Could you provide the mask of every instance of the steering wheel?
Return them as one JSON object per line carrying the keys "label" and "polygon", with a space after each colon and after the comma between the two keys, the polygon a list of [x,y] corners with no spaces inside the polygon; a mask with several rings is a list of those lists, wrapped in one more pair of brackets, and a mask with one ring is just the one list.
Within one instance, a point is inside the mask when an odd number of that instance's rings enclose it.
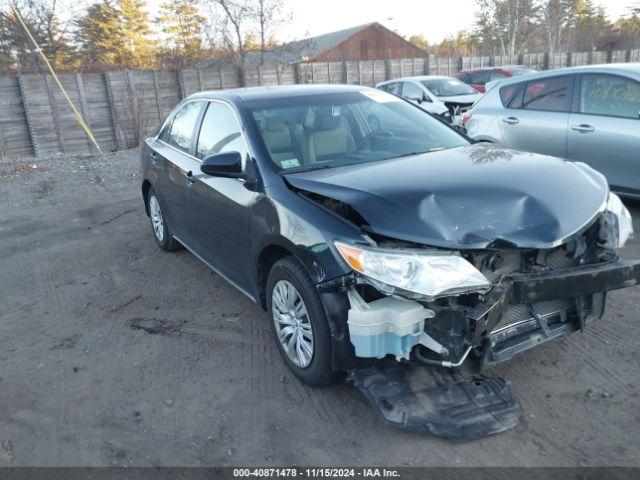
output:
{"label": "steering wheel", "polygon": [[386,129],[376,130],[364,136],[357,144],[355,148],[356,152],[360,151],[360,149],[372,139],[379,136],[384,136],[393,137],[396,135],[393,131]]}

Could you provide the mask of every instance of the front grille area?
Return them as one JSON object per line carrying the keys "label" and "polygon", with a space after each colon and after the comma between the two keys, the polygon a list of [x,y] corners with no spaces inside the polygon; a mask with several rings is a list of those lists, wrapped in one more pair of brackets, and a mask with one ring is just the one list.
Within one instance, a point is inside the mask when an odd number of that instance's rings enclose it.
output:
{"label": "front grille area", "polygon": [[[488,279],[494,284],[498,283],[503,276],[516,272],[523,271],[523,264],[535,263],[535,267],[530,266],[527,268],[548,268],[554,270],[572,267],[576,265],[577,261],[569,256],[563,247],[553,249],[538,251],[532,259],[530,253],[526,254],[531,258],[525,263],[525,252],[516,250],[506,250],[498,252],[489,252],[475,256],[474,263]],[[507,306],[501,319],[491,332],[493,334],[518,325],[538,323],[531,313],[529,305],[521,304],[513,304]],[[559,299],[535,303],[536,311],[543,317],[549,317],[556,313],[573,309],[573,303],[571,299]]]}
{"label": "front grille area", "polygon": [[[535,323],[536,321],[532,314],[528,305],[516,304],[507,307],[500,321],[492,331],[492,333],[496,333],[507,328],[526,323]],[[569,299],[559,299],[549,301],[539,302],[535,304],[537,312],[543,317],[551,314],[570,309],[572,306],[572,301]]]}

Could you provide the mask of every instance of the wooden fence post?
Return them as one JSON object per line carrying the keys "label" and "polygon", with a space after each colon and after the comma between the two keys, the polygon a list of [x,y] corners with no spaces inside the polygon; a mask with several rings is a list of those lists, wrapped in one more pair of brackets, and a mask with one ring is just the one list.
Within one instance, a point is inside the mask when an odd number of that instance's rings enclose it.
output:
{"label": "wooden fence post", "polygon": [[196,69],[199,86],[199,90],[202,91],[205,89],[204,84],[202,76],[202,71],[200,67],[197,67]]}
{"label": "wooden fence post", "polygon": [[178,85],[178,90],[179,96],[181,100],[185,98],[186,96],[186,92],[184,82],[183,70],[181,69],[177,69],[176,72],[177,81]]}
{"label": "wooden fence post", "polygon": [[66,154],[66,147],[62,130],[61,125],[60,118],[57,106],[52,88],[51,82],[48,75],[44,73],[45,86],[48,96],[55,130],[58,137],[58,144],[61,152]]}
{"label": "wooden fence post", "polygon": [[362,85],[362,65],[360,60],[358,60],[358,84],[361,85]]}
{"label": "wooden fence post", "polygon": [[572,52],[568,51],[566,57],[567,67],[571,67],[573,62],[573,59]]}
{"label": "wooden fence post", "polygon": [[160,123],[163,119],[163,115],[161,110],[160,101],[160,90],[158,86],[157,71],[154,70],[152,73],[153,82],[154,86],[155,97],[158,116]]}
{"label": "wooden fence post", "polygon": [[609,50],[608,49],[606,59],[607,57],[607,62],[605,63],[613,63],[613,50]]}
{"label": "wooden fence post", "polygon": [[294,66],[294,83],[296,84],[300,84],[301,82],[301,80],[300,63],[295,63]]}
{"label": "wooden fence post", "polygon": [[426,55],[424,66],[424,74],[426,75],[430,75],[430,58],[428,54]]}
{"label": "wooden fence post", "polygon": [[348,66],[346,61],[342,61],[342,82],[343,84],[347,84],[349,83],[348,72]]}
{"label": "wooden fence post", "polygon": [[114,136],[117,150],[122,150],[127,148],[127,143],[119,121],[119,117],[116,108],[111,76],[113,73],[108,71],[103,74],[107,92],[109,106],[111,117],[112,129]]}
{"label": "wooden fence post", "polygon": [[23,75],[19,73],[18,76],[18,83],[20,94],[22,101],[25,114],[26,123],[30,141],[34,156],[39,156],[41,152],[34,130],[33,125],[33,121],[30,114],[30,110],[25,88]]}
{"label": "wooden fence post", "polygon": [[544,54],[543,65],[543,70],[549,70],[550,64],[550,54],[549,52],[545,52]]}
{"label": "wooden fence post", "polygon": [[[391,59],[387,59],[385,62],[385,80],[390,80],[392,77],[392,70]],[[405,76],[403,74],[402,63],[400,60],[400,77],[401,77]]]}
{"label": "wooden fence post", "polygon": [[[90,114],[87,103],[85,94],[82,76],[80,73],[76,73],[75,78],[78,91],[79,99],[80,103],[80,107],[83,119],[90,130],[92,129],[91,123]],[[87,135],[87,141],[90,152],[95,152],[95,146],[91,140]]]}

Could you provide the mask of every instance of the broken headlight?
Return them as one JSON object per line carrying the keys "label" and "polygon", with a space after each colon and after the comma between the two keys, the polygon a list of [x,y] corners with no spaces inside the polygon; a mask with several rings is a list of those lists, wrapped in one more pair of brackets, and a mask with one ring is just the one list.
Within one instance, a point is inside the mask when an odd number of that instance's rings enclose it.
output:
{"label": "broken headlight", "polygon": [[491,287],[491,282],[470,263],[458,255],[442,252],[427,252],[405,249],[387,249],[349,245],[339,242],[335,242],[336,249],[351,268],[365,276],[375,287],[386,293],[397,293],[408,292],[416,296],[424,296],[432,299],[439,296],[485,290]]}
{"label": "broken headlight", "polygon": [[604,247],[610,249],[622,248],[633,232],[632,218],[628,210],[617,195],[611,192],[609,196],[606,210],[603,215],[601,233],[601,241]]}

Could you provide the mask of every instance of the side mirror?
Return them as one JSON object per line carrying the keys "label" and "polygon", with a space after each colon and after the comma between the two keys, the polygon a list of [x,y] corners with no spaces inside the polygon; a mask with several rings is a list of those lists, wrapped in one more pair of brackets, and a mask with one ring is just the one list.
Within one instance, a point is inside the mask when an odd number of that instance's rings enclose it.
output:
{"label": "side mirror", "polygon": [[416,96],[415,95],[406,97],[409,101],[415,102],[419,104],[422,103],[423,97],[421,96]]}
{"label": "side mirror", "polygon": [[423,91],[422,101],[431,103],[432,101],[430,97],[425,93]]}
{"label": "side mirror", "polygon": [[218,153],[206,157],[202,163],[200,168],[202,173],[210,176],[214,176],[232,178],[239,178],[242,174],[242,158],[240,153],[236,151],[232,151],[230,152]]}

